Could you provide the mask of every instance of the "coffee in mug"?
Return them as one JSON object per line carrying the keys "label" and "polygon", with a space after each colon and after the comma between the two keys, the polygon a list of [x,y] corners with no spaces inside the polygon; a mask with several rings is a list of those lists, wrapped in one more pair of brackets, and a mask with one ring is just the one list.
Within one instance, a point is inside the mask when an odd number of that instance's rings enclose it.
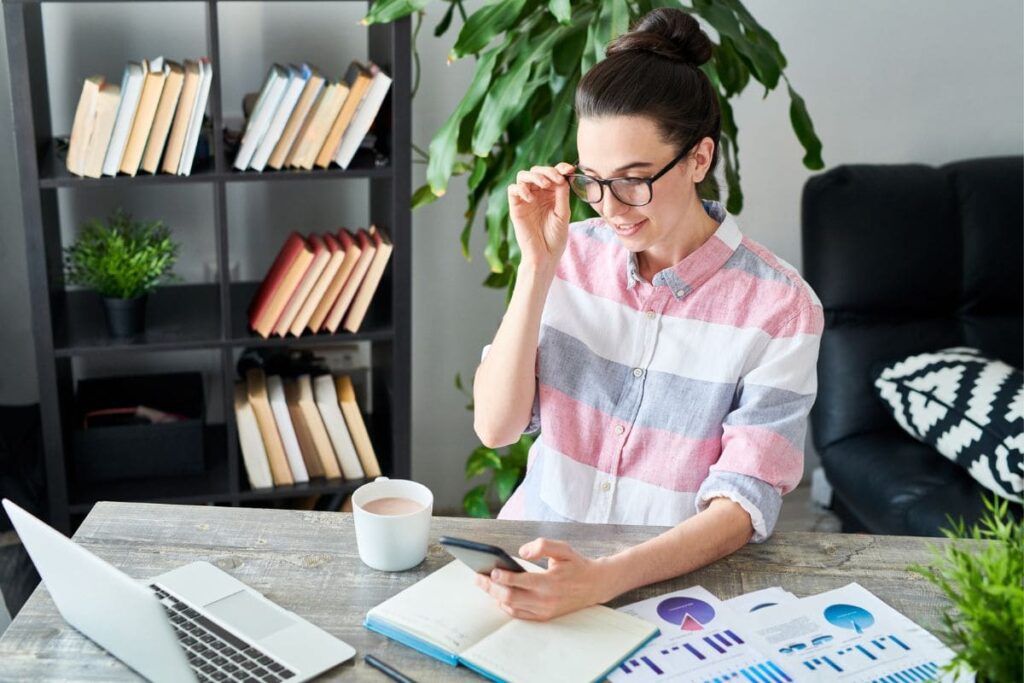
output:
{"label": "coffee in mug", "polygon": [[380,515],[402,515],[416,512],[423,508],[422,504],[412,499],[400,497],[384,497],[378,499],[372,500],[362,505],[365,511]]}
{"label": "coffee in mug", "polygon": [[433,495],[428,488],[416,482],[407,480],[391,480],[386,477],[379,478],[358,488],[352,495],[353,514],[358,552],[362,561],[372,568],[385,571],[402,571],[416,566],[426,557],[429,541],[430,522],[432,513]]}

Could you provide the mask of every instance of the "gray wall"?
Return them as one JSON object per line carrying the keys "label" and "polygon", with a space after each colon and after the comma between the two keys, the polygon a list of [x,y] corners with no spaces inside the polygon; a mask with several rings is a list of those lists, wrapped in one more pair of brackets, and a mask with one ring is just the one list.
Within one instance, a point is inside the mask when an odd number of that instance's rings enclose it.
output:
{"label": "gray wall", "polygon": [[[746,0],[750,11],[777,37],[790,62],[789,79],[808,102],[829,166],[852,162],[939,163],[962,158],[1024,152],[1024,50],[1021,33],[1024,16],[1020,0],[989,0],[967,6],[947,0],[790,1]],[[443,200],[414,212],[413,475],[436,491],[438,509],[455,509],[468,486],[461,473],[465,456],[476,444],[464,398],[453,387],[454,374],[471,377],[481,347],[490,340],[501,316],[502,294],[479,286],[487,272],[480,253],[482,232],[476,231],[473,263],[464,263],[457,247],[465,203],[465,184],[456,180]],[[94,72],[116,77],[126,59],[163,53],[175,58],[203,53],[201,34],[188,32],[202,20],[194,4],[170,6],[46,6],[49,54],[55,130],[68,130],[82,77]],[[240,93],[257,88],[267,62],[309,59],[338,74],[350,58],[365,55],[365,39],[355,23],[362,9],[344,4],[294,3],[271,5],[228,3],[221,24],[237,38],[224,45],[225,106],[237,112]],[[746,207],[739,221],[745,232],[799,267],[799,196],[808,173],[788,120],[788,97],[778,91],[765,98],[753,85],[735,104]],[[258,277],[283,233],[297,225],[317,229],[366,221],[365,190],[359,183],[344,184],[336,197],[308,187],[271,188],[257,183],[231,190],[232,260],[239,261],[243,277]],[[0,404],[37,400],[16,179],[11,164],[0,166],[0,344],[6,359],[0,374]],[[213,251],[208,192],[198,187],[124,194],[62,192],[61,211],[69,227],[117,202],[164,218],[189,237],[180,271],[187,280],[200,281]],[[424,149],[470,81],[472,60],[446,66],[445,57],[454,35],[434,40],[432,30],[444,8],[433,2],[421,34],[422,84],[413,105],[415,142]],[[12,158],[10,95],[4,46],[0,62],[0,158]],[[125,37],[105,51],[99,34]],[[413,182],[420,184],[424,167],[416,165]],[[323,23],[331,23],[337,31],[325,38]]]}

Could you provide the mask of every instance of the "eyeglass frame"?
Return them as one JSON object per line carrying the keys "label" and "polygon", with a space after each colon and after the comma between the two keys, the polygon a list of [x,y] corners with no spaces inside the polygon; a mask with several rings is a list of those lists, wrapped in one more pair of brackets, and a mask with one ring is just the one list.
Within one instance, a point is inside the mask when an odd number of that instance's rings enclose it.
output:
{"label": "eyeglass frame", "polygon": [[[643,178],[637,178],[626,176],[602,179],[582,173],[564,174],[571,187],[573,177],[583,177],[597,183],[601,189],[601,196],[596,200],[591,202],[581,197],[574,190],[574,194],[582,201],[591,205],[598,204],[604,200],[605,185],[617,201],[629,206],[636,207],[646,206],[653,201],[653,183],[659,179],[686,157],[693,149],[692,145],[687,147],[663,168],[654,175]],[[649,199],[642,204],[633,204],[622,199],[615,193],[611,186],[614,181],[627,180],[642,181],[647,185],[649,192]]]}

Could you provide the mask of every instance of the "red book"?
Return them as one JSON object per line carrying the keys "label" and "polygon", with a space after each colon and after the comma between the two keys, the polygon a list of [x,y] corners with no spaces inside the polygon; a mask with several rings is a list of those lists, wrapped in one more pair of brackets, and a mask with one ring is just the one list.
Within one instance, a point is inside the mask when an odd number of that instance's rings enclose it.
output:
{"label": "red book", "polygon": [[264,279],[251,304],[248,311],[250,327],[264,338],[269,337],[276,323],[313,259],[313,251],[300,234],[293,232],[286,241]]}

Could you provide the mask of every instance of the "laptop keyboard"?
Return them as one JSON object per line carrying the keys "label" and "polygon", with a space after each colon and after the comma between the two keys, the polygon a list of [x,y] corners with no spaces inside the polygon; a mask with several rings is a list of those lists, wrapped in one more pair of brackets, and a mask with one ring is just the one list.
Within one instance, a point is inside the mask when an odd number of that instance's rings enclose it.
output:
{"label": "laptop keyboard", "polygon": [[156,585],[149,585],[168,612],[171,624],[186,653],[190,665],[200,681],[242,681],[248,683],[275,683],[293,678],[297,674],[253,646],[227,631]]}

